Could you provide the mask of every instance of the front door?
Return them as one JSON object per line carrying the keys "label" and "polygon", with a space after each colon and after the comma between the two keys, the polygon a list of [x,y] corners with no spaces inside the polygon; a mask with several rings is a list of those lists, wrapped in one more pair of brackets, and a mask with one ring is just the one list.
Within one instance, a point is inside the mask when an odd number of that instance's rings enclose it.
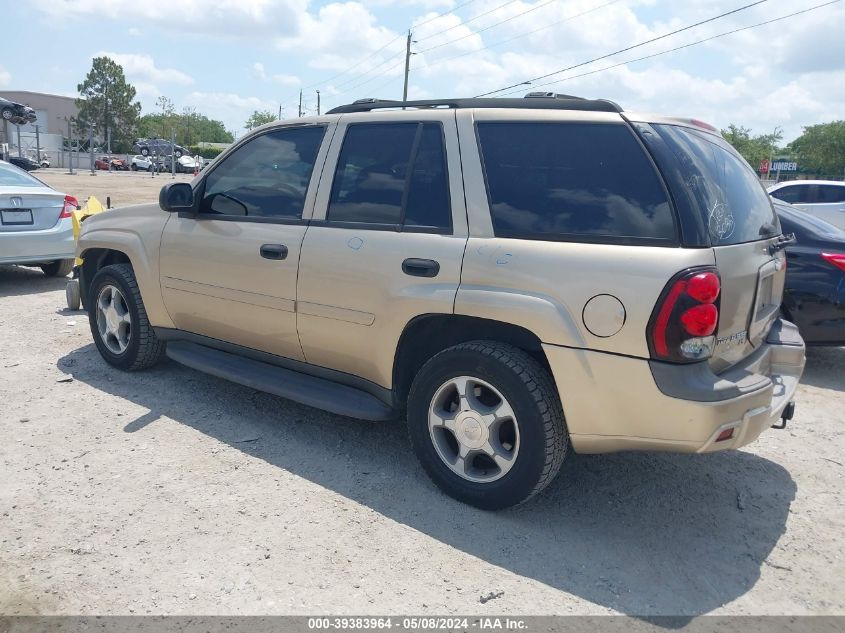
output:
{"label": "front door", "polygon": [[326,150],[322,145],[328,125],[277,127],[247,140],[211,169],[195,190],[195,212],[175,214],[168,221],[162,237],[160,268],[164,303],[177,329],[297,360],[304,359],[296,330],[296,283],[300,249],[313,203],[319,169],[314,170],[315,164],[322,164]]}
{"label": "front door", "polygon": [[468,235],[454,113],[410,111],[392,114],[390,123],[383,122],[383,114],[358,114],[342,117],[329,153],[312,220],[303,244],[298,289],[298,330],[307,362],[358,375],[388,389],[392,384],[392,369],[398,341],[406,324],[419,314],[451,314],[460,278],[461,263]]}

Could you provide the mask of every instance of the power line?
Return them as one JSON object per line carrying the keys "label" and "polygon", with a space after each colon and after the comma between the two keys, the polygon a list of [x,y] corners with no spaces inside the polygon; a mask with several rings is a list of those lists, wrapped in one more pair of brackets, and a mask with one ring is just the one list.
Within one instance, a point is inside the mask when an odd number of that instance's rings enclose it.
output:
{"label": "power line", "polygon": [[533,82],[544,79],[577,68],[581,67],[648,44],[714,21],[764,3],[769,0],[759,0],[743,6],[670,32],[607,54],[555,71],[495,90],[477,95],[477,97],[487,96],[506,91],[524,85],[533,85]]}
{"label": "power line", "polygon": [[[825,7],[839,2],[842,0],[831,0],[831,1],[811,7],[776,18],[728,31],[677,47],[645,56],[621,62],[602,68],[534,86],[531,88],[537,88],[544,87],[564,82],[569,80],[591,75],[608,70],[629,64],[649,59],[674,52],[740,32],[774,23],[792,17]],[[504,96],[509,96],[522,91],[517,90],[501,95]]]}
{"label": "power line", "polygon": [[516,19],[550,4],[558,0],[547,0],[544,2],[540,2],[531,8],[516,14],[510,17],[483,28],[469,33],[449,41],[418,51],[419,54],[423,53],[452,44],[453,43],[481,33]]}
{"label": "power line", "polygon": [[[338,73],[318,82],[303,86],[303,90],[305,90],[326,84],[331,81],[348,73],[358,67],[365,62],[403,38],[406,34],[402,33],[388,42],[383,46],[372,52]],[[478,0],[466,0],[466,1],[450,9],[432,17],[418,24],[415,28],[429,23],[477,1]],[[368,70],[355,76],[350,80],[341,84],[344,85],[362,77],[380,67],[387,62],[383,62]],[[286,103],[296,98],[294,95],[289,98],[281,102]]]}
{"label": "power line", "polygon": [[467,1],[437,15],[414,26],[413,28],[418,28],[422,26],[454,12],[464,7],[477,1],[478,0],[467,0]]}
{"label": "power line", "polygon": [[411,69],[412,71],[426,68],[450,61],[496,47],[528,36],[553,27],[617,3],[622,0],[610,0],[610,1],[598,6],[562,19],[532,30],[501,41],[490,44],[477,49],[452,56],[443,58],[439,58],[431,62],[428,62]]}
{"label": "power line", "polygon": [[[356,75],[349,79],[345,80],[333,87],[336,89],[341,88],[350,84],[353,84],[363,78],[393,61],[401,56],[404,61],[405,53],[404,50],[382,60],[379,64],[372,67],[368,70],[362,73]],[[383,75],[383,73],[377,73],[373,78]]]}
{"label": "power line", "polygon": [[467,24],[496,11],[515,2],[520,0],[509,0],[494,8],[477,15],[456,25],[442,30],[417,40],[417,42],[421,42],[445,33]]}

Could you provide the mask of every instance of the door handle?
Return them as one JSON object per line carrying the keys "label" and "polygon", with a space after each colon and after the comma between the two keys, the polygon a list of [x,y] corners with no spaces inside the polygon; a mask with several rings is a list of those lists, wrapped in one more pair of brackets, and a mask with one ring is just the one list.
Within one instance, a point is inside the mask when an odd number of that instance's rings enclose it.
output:
{"label": "door handle", "polygon": [[402,266],[403,272],[411,276],[428,277],[435,277],[439,274],[440,266],[438,262],[430,259],[408,258],[403,261]]}
{"label": "door handle", "polygon": [[288,254],[288,250],[286,246],[279,244],[265,244],[260,247],[260,254],[263,258],[275,260],[285,260]]}

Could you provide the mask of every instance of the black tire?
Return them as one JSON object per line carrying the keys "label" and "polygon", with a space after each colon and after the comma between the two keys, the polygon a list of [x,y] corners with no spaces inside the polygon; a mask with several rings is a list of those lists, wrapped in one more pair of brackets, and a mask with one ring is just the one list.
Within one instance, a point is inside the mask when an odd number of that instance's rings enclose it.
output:
{"label": "black tire", "polygon": [[133,163],[130,165],[130,169],[133,171],[137,171],[138,168],[136,164],[134,163]]}
{"label": "black tire", "polygon": [[66,277],[72,270],[74,263],[74,259],[63,259],[61,260],[55,260],[46,264],[41,265],[40,267],[44,274],[49,277]]}
{"label": "black tire", "polygon": [[174,153],[175,158],[181,158],[183,154],[182,151],[177,149]]}
{"label": "black tire", "polygon": [[[167,346],[157,338],[148,319],[134,272],[131,265],[123,263],[107,266],[99,270],[92,280],[86,304],[88,311],[90,329],[95,343],[102,357],[110,364],[122,370],[133,371],[144,369],[153,366],[161,360]],[[97,323],[97,298],[105,285],[114,285],[120,290],[125,300],[132,323],[127,348],[118,355],[108,348],[100,335]]]}
{"label": "black tire", "polygon": [[[419,371],[413,382],[408,399],[407,416],[411,444],[422,465],[435,484],[447,494],[461,501],[486,510],[498,510],[522,503],[546,487],[557,476],[567,451],[568,435],[558,392],[548,372],[526,352],[512,346],[494,341],[473,341],[449,348],[432,357]],[[452,471],[443,461],[435,448],[428,426],[428,412],[433,397],[440,386],[450,379],[464,375],[479,378],[494,386],[509,402],[519,423],[520,447],[512,468],[499,479],[486,483],[469,481]]]}
{"label": "black tire", "polygon": [[14,117],[14,112],[12,108],[10,107],[6,107],[2,109],[2,117],[4,120],[11,121]]}
{"label": "black tire", "polygon": [[145,157],[149,155],[150,152],[148,148],[144,147],[143,146],[140,150],[140,154]]}

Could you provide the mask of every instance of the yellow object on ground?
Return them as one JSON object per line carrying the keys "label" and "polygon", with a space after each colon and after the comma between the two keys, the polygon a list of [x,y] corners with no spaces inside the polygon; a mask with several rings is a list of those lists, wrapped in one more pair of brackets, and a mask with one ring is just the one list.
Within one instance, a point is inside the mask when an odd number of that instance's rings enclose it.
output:
{"label": "yellow object on ground", "polygon": [[[90,196],[82,207],[72,213],[73,236],[75,241],[78,241],[81,229],[81,224],[83,220],[92,215],[100,213],[107,210],[96,197]],[[74,264],[78,266],[82,264],[82,258],[76,258]]]}

